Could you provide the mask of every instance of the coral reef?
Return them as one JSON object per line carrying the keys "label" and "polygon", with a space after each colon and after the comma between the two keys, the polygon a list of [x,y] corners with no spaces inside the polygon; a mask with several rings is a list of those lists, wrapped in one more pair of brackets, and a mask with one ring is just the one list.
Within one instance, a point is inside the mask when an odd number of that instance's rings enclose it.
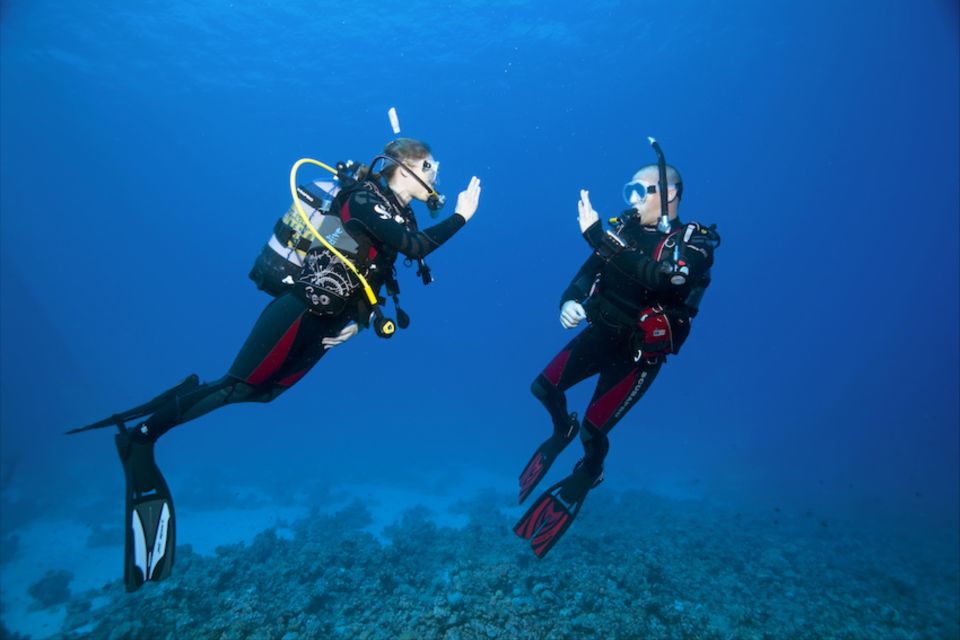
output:
{"label": "coral reef", "polygon": [[0,621],[0,640],[30,640],[28,636],[24,636],[18,633],[12,632],[8,630],[4,624]]}
{"label": "coral reef", "polygon": [[74,577],[71,572],[64,570],[49,571],[40,579],[28,588],[28,593],[42,609],[65,603],[69,600],[70,596],[69,584]]}
{"label": "coral reef", "polygon": [[[509,530],[513,519],[500,512],[511,497],[490,492],[456,506],[471,519],[463,529],[437,527],[424,507],[412,508],[384,532],[386,543],[364,530],[372,519],[360,502],[331,515],[318,512],[291,524],[292,539],[267,529],[251,543],[219,547],[213,557],[203,557],[181,546],[173,577],[158,585],[149,584],[135,594],[124,594],[119,581],[105,592],[79,594],[70,601],[62,638],[176,637],[266,640],[304,640],[316,638],[452,640],[626,638],[766,640],[772,638],[836,640],[958,637],[957,559],[926,560],[881,546],[871,537],[838,524],[824,529],[816,516],[796,514],[738,514],[700,503],[674,501],[641,492],[596,491],[563,541],[542,562]],[[92,599],[107,595],[107,604],[91,608]]]}

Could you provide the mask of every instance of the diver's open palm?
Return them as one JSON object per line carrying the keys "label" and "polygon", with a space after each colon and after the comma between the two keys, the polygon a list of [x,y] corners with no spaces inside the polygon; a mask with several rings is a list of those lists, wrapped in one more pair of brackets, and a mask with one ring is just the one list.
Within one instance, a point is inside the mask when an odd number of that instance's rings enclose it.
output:
{"label": "diver's open palm", "polygon": [[578,209],[579,213],[578,218],[581,233],[584,232],[599,220],[599,216],[590,203],[589,194],[588,190],[580,190],[581,197],[578,203]]}
{"label": "diver's open palm", "polygon": [[476,211],[478,207],[481,190],[480,185],[480,180],[475,176],[473,176],[466,190],[461,192],[458,196],[455,213],[459,214],[468,222]]}

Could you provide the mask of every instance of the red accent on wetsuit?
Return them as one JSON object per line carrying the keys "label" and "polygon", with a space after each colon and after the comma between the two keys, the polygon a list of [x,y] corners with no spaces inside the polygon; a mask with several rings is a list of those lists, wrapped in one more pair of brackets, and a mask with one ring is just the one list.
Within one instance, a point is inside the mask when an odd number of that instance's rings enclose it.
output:
{"label": "red accent on wetsuit", "polygon": [[570,356],[571,350],[564,350],[559,353],[548,365],[544,370],[543,374],[552,385],[558,386],[563,373],[565,369]]}
{"label": "red accent on wetsuit", "polygon": [[291,387],[305,375],[310,369],[308,368],[298,372],[290,375],[278,381],[276,384],[280,386],[287,387]]}
{"label": "red accent on wetsuit", "polygon": [[584,418],[597,428],[601,428],[611,417],[615,411],[626,399],[632,388],[637,376],[637,371],[635,368],[619,383],[590,405]]}
{"label": "red accent on wetsuit", "polygon": [[300,315],[286,331],[277,343],[248,377],[244,380],[251,385],[259,385],[263,383],[280,368],[289,354],[300,326],[302,315]]}

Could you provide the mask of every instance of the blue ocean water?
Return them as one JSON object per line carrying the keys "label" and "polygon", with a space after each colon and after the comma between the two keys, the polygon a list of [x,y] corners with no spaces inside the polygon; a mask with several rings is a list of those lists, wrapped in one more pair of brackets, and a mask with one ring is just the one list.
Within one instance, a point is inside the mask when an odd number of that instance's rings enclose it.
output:
{"label": "blue ocean water", "polygon": [[[806,3],[496,2],[434,3],[185,2],[87,3],[11,0],[0,6],[0,297],[0,460],[3,464],[4,622],[12,629],[39,635],[70,632],[82,617],[86,564],[55,566],[73,572],[73,600],[50,607],[45,628],[19,603],[48,567],[29,556],[38,525],[68,521],[97,534],[119,569],[122,474],[107,432],[65,438],[61,433],[147,399],[194,371],[206,380],[222,376],[269,298],[246,278],[253,261],[289,202],[288,170],[298,158],[367,160],[393,137],[385,112],[397,107],[404,134],[429,141],[442,165],[441,187],[452,203],[474,174],[484,186],[478,214],[430,259],[437,281],[424,289],[410,269],[399,274],[412,326],[389,342],[366,333],[331,352],[299,385],[272,404],[229,406],[165,435],[157,455],[181,509],[179,542],[235,542],[209,514],[230,506],[304,505],[303,494],[352,496],[351,486],[400,493],[369,503],[374,523],[436,495],[470,502],[483,495],[513,516],[516,474],[549,430],[549,419],[527,389],[532,379],[571,336],[557,322],[559,296],[588,253],[576,223],[576,200],[584,187],[604,217],[621,211],[620,189],[638,167],[655,160],[645,136],[656,136],[685,179],[681,218],[717,224],[723,238],[711,286],[682,355],[672,358],[641,403],[613,430],[605,480],[571,530],[600,540],[570,537],[536,571],[567,572],[589,547],[603,567],[624,547],[651,549],[661,568],[685,561],[691,583],[720,557],[738,557],[757,544],[811,551],[825,538],[868,556],[902,558],[903,566],[888,569],[905,587],[885,597],[869,567],[837,572],[830,583],[856,584],[892,611],[887,637],[957,637],[960,350],[958,11],[955,1]],[[664,591],[668,613],[632,604],[636,624],[652,637],[683,637],[694,602]],[[411,624],[411,637],[539,637],[511,620],[489,621],[482,631],[445,617],[442,623]],[[789,633],[776,617],[740,627],[703,622],[717,636],[823,637],[841,625],[796,622]],[[528,572],[526,544],[511,537],[438,566],[441,573],[471,560]],[[344,606],[330,629],[288,624],[300,637],[360,637],[361,620]],[[682,539],[699,548],[721,521],[730,527],[731,547],[705,552],[702,564],[667,542]],[[551,627],[555,637],[632,637],[634,626],[608,632],[598,604],[592,626]],[[849,602],[846,630],[860,638],[876,616]],[[144,604],[114,581],[106,593],[133,611]],[[817,576],[800,554],[779,553],[795,574]],[[434,587],[451,611],[470,588]],[[710,606],[722,608],[754,581],[731,578],[734,587]],[[561,478],[580,453],[570,450],[550,476]],[[589,563],[580,579],[602,583],[610,577]],[[440,535],[439,546],[462,544],[440,519]],[[570,394],[580,409],[589,397],[589,383]],[[621,543],[627,512],[639,522]],[[415,520],[395,540],[428,526]]]}

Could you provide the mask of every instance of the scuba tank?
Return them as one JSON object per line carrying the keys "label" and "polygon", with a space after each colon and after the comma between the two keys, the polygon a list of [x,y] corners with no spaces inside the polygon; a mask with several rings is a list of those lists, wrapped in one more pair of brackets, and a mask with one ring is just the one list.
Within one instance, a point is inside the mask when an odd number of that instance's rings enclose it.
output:
{"label": "scuba tank", "polygon": [[[399,306],[399,288],[395,272],[386,275],[387,296],[393,299],[397,314],[397,321],[385,316],[381,307],[384,300],[378,297],[365,276],[367,258],[358,254],[359,244],[346,230],[337,212],[330,212],[337,196],[345,197],[350,189],[367,188],[383,198],[377,186],[380,177],[370,171],[378,160],[399,161],[385,156],[377,156],[369,167],[351,161],[338,163],[334,168],[311,158],[301,158],[290,170],[290,188],[293,204],[283,217],[275,224],[274,233],[256,261],[250,275],[259,288],[276,297],[292,291],[317,315],[340,315],[352,300],[359,304],[357,321],[365,326],[370,323],[379,337],[391,338],[397,329],[409,326],[410,318]],[[334,179],[297,186],[296,177],[298,169],[304,164],[312,164],[329,171]],[[432,194],[427,203],[430,210],[435,211],[443,205],[443,198],[433,189],[424,185]],[[433,281],[429,267],[419,258],[417,273],[426,285]],[[416,219],[410,219],[411,224],[416,228]],[[358,299],[354,294],[362,291]]]}
{"label": "scuba tank", "polygon": [[379,338],[391,338],[396,331],[397,323],[383,314],[381,302],[365,276],[366,260],[358,254],[359,244],[346,230],[339,215],[330,211],[334,198],[316,216],[316,225],[301,204],[301,190],[296,187],[297,170],[304,164],[312,164],[327,170],[336,177],[342,192],[353,188],[370,187],[371,181],[365,178],[370,169],[361,166],[347,175],[348,164],[339,163],[335,169],[311,158],[302,158],[293,165],[290,174],[290,188],[297,219],[303,226],[302,234],[311,240],[296,276],[283,279],[285,284],[292,281],[294,291],[308,306],[311,312],[320,315],[338,315],[344,312],[354,293],[361,292],[357,320],[364,325],[371,324]]}
{"label": "scuba tank", "polygon": [[[291,291],[296,277],[304,266],[304,261],[314,240],[299,214],[294,203],[286,213],[275,222],[272,235],[257,257],[249,275],[259,289],[275,297]],[[366,176],[367,166],[351,161],[337,163],[335,175],[326,180],[318,180],[296,186],[297,197],[310,222],[325,235],[331,234],[335,240],[347,235],[342,230],[337,234],[333,220],[327,221],[329,209],[336,195],[343,189],[351,186]]]}
{"label": "scuba tank", "polygon": [[347,266],[345,258],[355,265],[361,262],[358,253],[359,244],[345,231],[341,219],[337,216],[328,214],[319,216],[319,220],[313,223],[320,235],[338,251],[339,256],[330,251],[326,246],[315,240],[310,242],[302,261],[302,266],[290,280],[297,295],[309,305],[311,312],[321,315],[337,315],[343,312],[352,295],[363,286],[357,274]]}
{"label": "scuba tank", "polygon": [[[302,261],[304,265],[293,278],[293,290],[309,307],[312,312],[318,315],[338,315],[344,311],[349,302],[358,306],[358,321],[365,325],[369,317],[375,330],[382,337],[390,337],[395,327],[406,328],[409,324],[409,316],[399,308],[399,286],[394,273],[386,274],[384,283],[388,294],[393,299],[398,317],[396,322],[384,316],[380,307],[383,300],[375,295],[359,295],[362,289],[372,289],[366,280],[369,276],[367,257],[361,254],[359,243],[348,233],[338,212],[330,210],[328,205],[327,213],[320,215],[310,234],[313,238]],[[374,181],[367,179],[345,187],[334,200],[336,207],[357,190],[365,190],[379,198],[383,198]]]}
{"label": "scuba tank", "polygon": [[[359,244],[346,232],[339,217],[330,213],[331,204],[339,193],[365,179],[369,171],[367,166],[352,161],[340,162],[333,168],[310,159],[301,159],[291,170],[291,190],[295,199],[288,211],[275,223],[273,234],[258,256],[249,275],[258,288],[275,297],[291,292],[296,293],[317,315],[337,315],[343,312],[354,293],[363,287],[370,301],[368,312],[372,310],[374,330],[381,337],[392,337],[396,326],[394,321],[384,316],[365,279],[355,266],[361,259],[356,253]],[[295,186],[296,170],[304,163],[315,164],[331,172],[332,178]]]}

